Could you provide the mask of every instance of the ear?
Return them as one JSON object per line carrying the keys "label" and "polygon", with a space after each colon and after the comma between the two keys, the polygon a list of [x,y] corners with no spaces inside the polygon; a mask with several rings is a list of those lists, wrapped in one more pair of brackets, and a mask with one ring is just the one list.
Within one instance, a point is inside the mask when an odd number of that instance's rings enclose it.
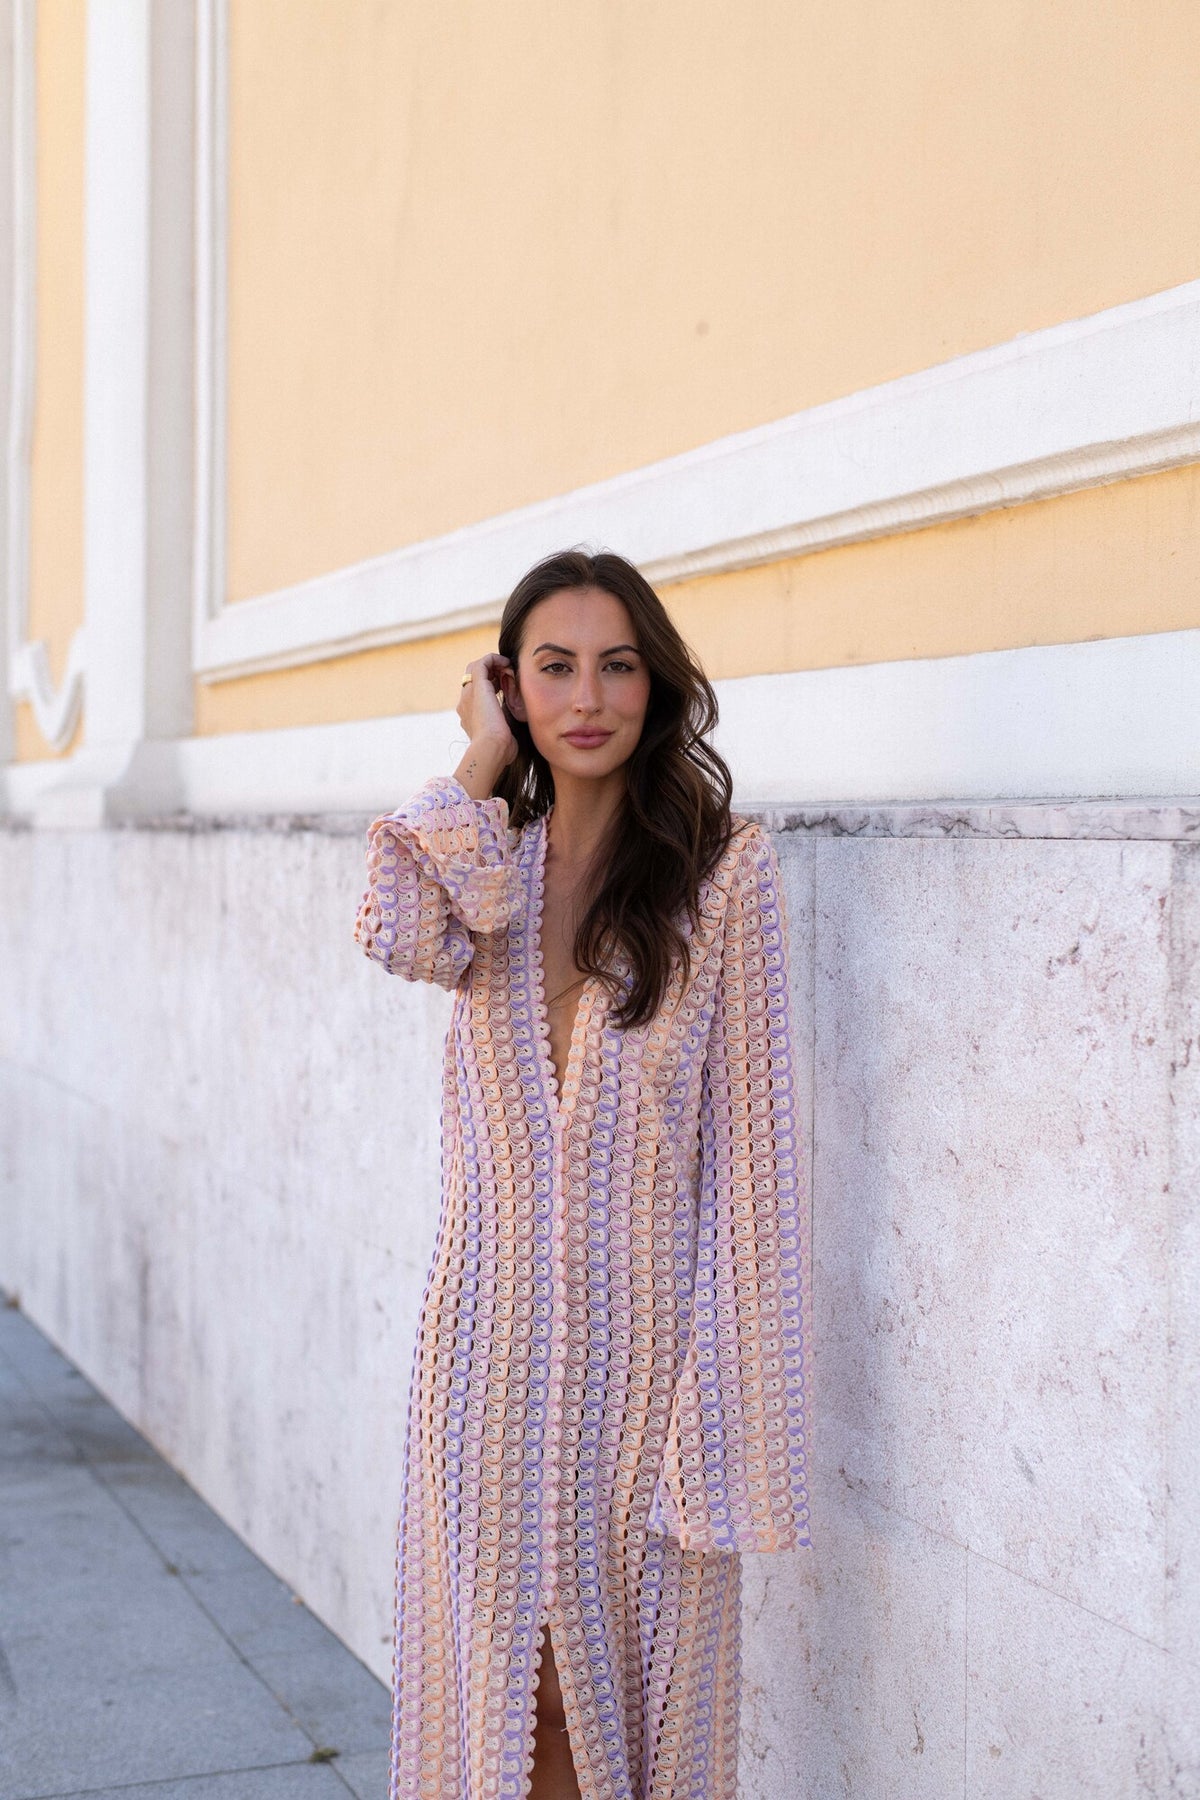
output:
{"label": "ear", "polygon": [[504,701],[511,716],[526,723],[526,709],[520,694],[518,680],[514,670],[504,668],[501,672],[501,690]]}

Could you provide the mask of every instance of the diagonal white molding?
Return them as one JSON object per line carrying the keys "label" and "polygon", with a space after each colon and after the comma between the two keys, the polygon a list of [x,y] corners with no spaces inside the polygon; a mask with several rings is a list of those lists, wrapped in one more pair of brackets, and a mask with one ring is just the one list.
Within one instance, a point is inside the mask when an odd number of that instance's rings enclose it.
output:
{"label": "diagonal white molding", "polygon": [[6,592],[7,675],[10,698],[30,702],[39,732],[52,749],[63,749],[72,736],[82,705],[85,677],[85,636],[82,626],[71,638],[62,681],[54,685],[45,642],[29,640],[29,543],[32,435],[35,390],[36,222],[36,160],[35,51],[36,0],[13,0],[12,127],[12,267],[10,399],[7,444]]}
{"label": "diagonal white molding", "polygon": [[43,641],[10,643],[9,652],[9,680],[11,697],[30,701],[39,732],[48,745],[55,750],[63,749],[72,737],[81,712],[86,675],[86,630],[80,626],[72,635],[61,681],[56,686],[50,668],[47,647]]}
{"label": "diagonal white molding", "polygon": [[[568,543],[607,544],[632,558],[658,583],[745,567],[939,523],[1200,460],[1200,281],[1015,339],[589,486],[268,594],[229,605],[221,603],[224,461],[220,429],[223,352],[213,285],[224,280],[219,248],[210,252],[197,322],[211,394],[202,404],[206,433],[198,450],[196,669],[208,681],[286,667],[495,620],[514,581],[536,558]],[[208,223],[220,242],[222,171],[218,102],[207,96]],[[213,54],[210,81],[219,89],[220,56]],[[222,0],[205,0],[213,18]]]}

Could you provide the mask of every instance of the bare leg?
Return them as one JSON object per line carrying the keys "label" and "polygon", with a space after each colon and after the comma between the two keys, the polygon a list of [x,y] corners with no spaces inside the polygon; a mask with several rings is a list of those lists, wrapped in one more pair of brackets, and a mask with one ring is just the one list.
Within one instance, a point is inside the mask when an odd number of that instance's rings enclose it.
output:
{"label": "bare leg", "polygon": [[569,1745],[561,1691],[548,1629],[543,1634],[539,1683],[536,1695],[536,1717],[533,1774],[529,1800],[582,1800]]}

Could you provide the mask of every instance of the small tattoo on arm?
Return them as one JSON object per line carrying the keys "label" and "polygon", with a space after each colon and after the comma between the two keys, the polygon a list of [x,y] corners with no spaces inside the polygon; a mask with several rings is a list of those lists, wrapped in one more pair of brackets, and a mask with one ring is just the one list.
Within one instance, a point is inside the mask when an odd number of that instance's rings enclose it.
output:
{"label": "small tattoo on arm", "polygon": [[472,779],[475,773],[476,764],[473,758],[467,766],[465,773],[467,780]]}

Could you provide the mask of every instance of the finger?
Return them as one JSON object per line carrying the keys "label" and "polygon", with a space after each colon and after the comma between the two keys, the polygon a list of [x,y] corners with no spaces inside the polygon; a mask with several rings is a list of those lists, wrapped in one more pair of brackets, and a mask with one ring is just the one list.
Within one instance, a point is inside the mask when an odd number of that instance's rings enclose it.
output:
{"label": "finger", "polygon": [[502,658],[496,653],[491,653],[469,663],[465,672],[464,685],[469,685],[471,681],[481,678],[491,683],[495,675],[510,666],[507,658]]}
{"label": "finger", "polygon": [[473,721],[477,727],[494,718],[500,706],[500,696],[486,668],[482,666],[485,659],[479,659],[478,663],[470,665],[470,679],[464,681],[460,694],[458,706],[459,716],[470,733]]}

